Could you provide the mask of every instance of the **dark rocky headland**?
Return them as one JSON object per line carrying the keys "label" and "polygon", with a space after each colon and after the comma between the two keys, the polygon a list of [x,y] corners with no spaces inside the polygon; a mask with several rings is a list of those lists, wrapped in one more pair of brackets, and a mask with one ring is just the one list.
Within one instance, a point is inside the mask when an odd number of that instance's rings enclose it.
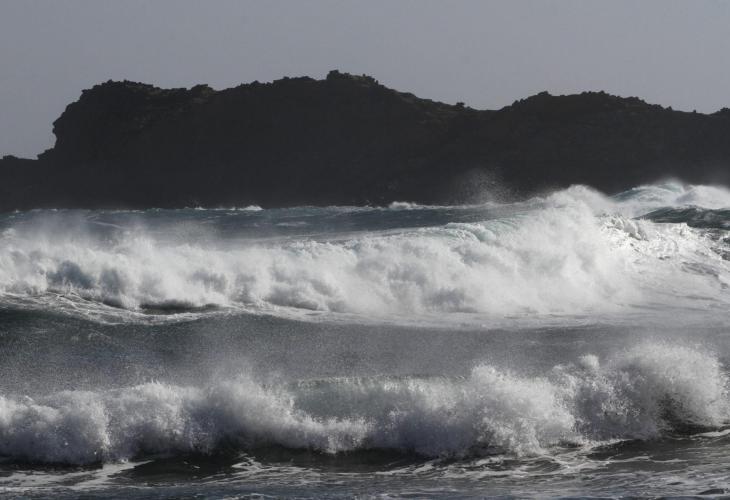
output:
{"label": "dark rocky headland", "polygon": [[671,176],[692,183],[728,183],[730,179],[730,109],[708,114],[675,111],[634,98],[621,98],[597,91],[559,97],[541,93],[495,111],[478,111],[462,105],[447,105],[388,89],[369,77],[332,72],[324,80],[285,78],[266,85],[256,82],[217,92],[204,84],[188,89],[162,89],[141,83],[109,81],[87,90],[54,122],[55,146],[31,161],[7,156],[0,160],[0,210],[52,207],[138,208],[142,207],[338,205],[384,204],[397,200],[431,203],[475,202],[486,196],[525,196],[544,190],[581,182],[609,193]]}

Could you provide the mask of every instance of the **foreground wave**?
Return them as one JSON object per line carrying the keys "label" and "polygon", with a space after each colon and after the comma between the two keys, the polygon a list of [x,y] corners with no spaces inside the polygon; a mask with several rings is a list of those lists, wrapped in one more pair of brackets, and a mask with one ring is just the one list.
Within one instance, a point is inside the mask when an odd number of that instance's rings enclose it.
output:
{"label": "foreground wave", "polygon": [[574,363],[558,365],[540,376],[526,376],[485,365],[476,366],[466,378],[340,378],[285,384],[261,384],[246,376],[200,388],[154,383],[106,391],[68,391],[37,398],[0,396],[0,456],[16,461],[79,464],[121,460],[153,454],[208,453],[223,449],[250,450],[270,445],[332,453],[371,449],[388,449],[434,457],[465,457],[502,453],[519,456],[548,453],[552,447],[564,445],[588,445],[608,440],[651,439],[666,435],[721,428],[729,422],[728,379],[716,356],[697,348],[660,343],[643,344],[602,362],[595,356],[585,355]]}

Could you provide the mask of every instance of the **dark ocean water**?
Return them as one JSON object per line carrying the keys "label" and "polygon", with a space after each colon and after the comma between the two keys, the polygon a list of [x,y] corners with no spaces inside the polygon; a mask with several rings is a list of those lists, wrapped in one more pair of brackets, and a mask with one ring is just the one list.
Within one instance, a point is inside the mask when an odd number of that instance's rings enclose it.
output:
{"label": "dark ocean water", "polygon": [[728,392],[730,349],[730,192],[723,188],[669,184],[639,187],[611,198],[579,186],[521,203],[447,207],[395,204],[390,207],[112,211],[35,211],[0,215],[0,495],[32,497],[219,498],[255,496],[349,497],[353,496],[426,497],[522,496],[527,497],[721,495],[730,491],[730,399]]}

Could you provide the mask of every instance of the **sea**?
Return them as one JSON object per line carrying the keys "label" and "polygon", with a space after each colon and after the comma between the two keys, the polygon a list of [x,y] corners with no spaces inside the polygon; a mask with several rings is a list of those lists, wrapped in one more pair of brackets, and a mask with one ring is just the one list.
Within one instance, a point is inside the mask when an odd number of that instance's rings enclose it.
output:
{"label": "sea", "polygon": [[730,190],[723,187],[666,181],[609,196],[579,185],[516,202],[489,202],[458,206],[427,206],[403,202],[384,207],[332,207],[111,210],[35,210],[0,214],[0,498],[448,498],[705,497],[730,495]]}

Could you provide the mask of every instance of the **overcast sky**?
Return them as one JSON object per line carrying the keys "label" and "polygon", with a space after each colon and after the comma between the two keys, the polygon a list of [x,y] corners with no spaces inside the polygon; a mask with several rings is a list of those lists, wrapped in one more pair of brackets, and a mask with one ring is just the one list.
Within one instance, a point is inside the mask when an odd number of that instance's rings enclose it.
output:
{"label": "overcast sky", "polygon": [[107,79],[130,79],[168,87],[187,87],[203,82],[219,89],[254,80],[267,81],[285,76],[323,77],[330,69],[369,74],[388,86],[424,97],[452,103],[462,101],[475,108],[498,108],[543,90],[558,94],[598,89],[625,96],[639,96],[651,102],[680,109],[710,112],[730,105],[730,2],[716,1],[474,1],[459,0],[441,1],[358,1],[300,0],[282,1],[0,0],[0,153],[33,157],[53,144],[51,123],[82,90]]}

